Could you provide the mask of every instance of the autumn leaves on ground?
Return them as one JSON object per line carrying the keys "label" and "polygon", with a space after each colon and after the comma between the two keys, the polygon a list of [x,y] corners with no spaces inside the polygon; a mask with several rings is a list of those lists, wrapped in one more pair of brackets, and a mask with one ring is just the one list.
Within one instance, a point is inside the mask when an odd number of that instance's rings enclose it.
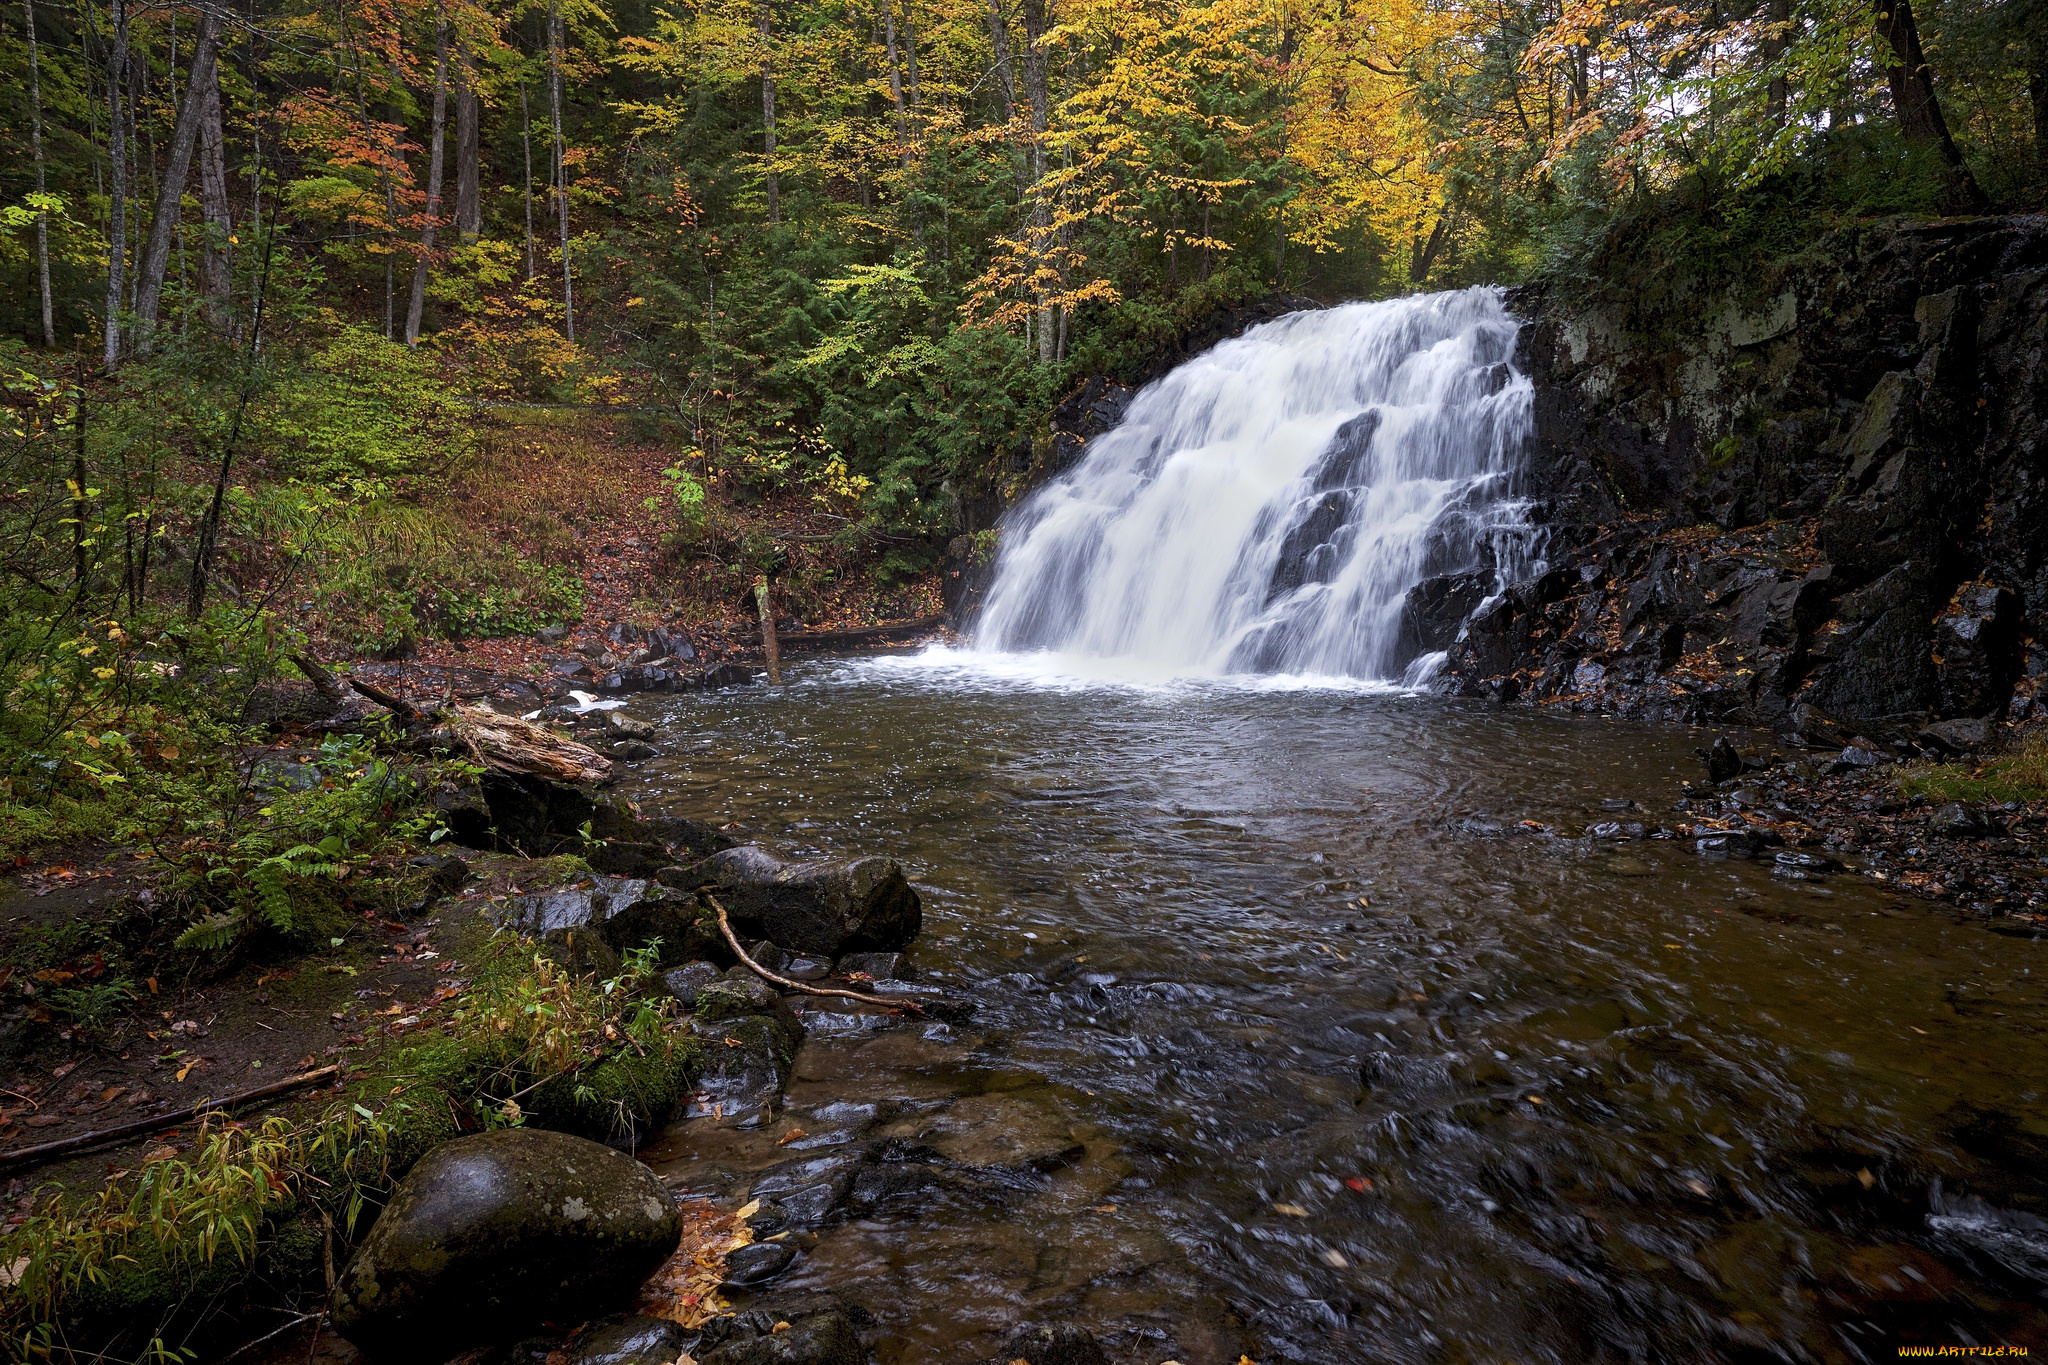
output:
{"label": "autumn leaves on ground", "polygon": [[[763,491],[678,454],[673,421],[651,410],[502,405],[478,410],[478,453],[444,486],[425,495],[423,510],[441,520],[455,553],[483,556],[509,546],[523,560],[575,583],[561,617],[592,637],[613,623],[677,627],[704,643],[745,652],[760,647],[756,581],[772,575],[778,619],[785,629],[835,629],[930,617],[941,609],[936,570],[889,573],[846,514],[848,500],[808,486]],[[534,677],[564,646],[542,644],[529,632],[469,638],[372,618],[369,604],[342,598],[302,622],[326,652],[338,657],[381,654]],[[692,473],[703,500],[695,509],[678,508],[677,471]]]}

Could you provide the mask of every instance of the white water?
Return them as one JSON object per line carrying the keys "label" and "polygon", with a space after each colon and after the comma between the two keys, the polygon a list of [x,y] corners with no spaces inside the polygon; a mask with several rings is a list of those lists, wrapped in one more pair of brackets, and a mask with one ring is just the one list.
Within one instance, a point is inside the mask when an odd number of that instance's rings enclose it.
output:
{"label": "white water", "polygon": [[1517,326],[1494,289],[1477,289],[1291,314],[1217,346],[1140,392],[1117,428],[1096,438],[1079,464],[1032,495],[1004,521],[995,577],[979,621],[978,653],[1033,657],[1045,673],[1139,681],[1246,675],[1424,682],[1442,656],[1419,654],[1401,624],[1407,590],[1431,575],[1491,570],[1497,589],[1530,573],[1540,546],[1513,477],[1532,426],[1532,384],[1511,365]]}

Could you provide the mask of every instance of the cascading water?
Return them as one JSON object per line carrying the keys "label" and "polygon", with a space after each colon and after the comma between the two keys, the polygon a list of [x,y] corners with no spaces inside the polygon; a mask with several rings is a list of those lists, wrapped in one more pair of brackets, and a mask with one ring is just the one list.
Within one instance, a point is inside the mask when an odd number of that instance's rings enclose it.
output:
{"label": "cascading water", "polygon": [[1519,458],[1532,427],[1533,386],[1511,363],[1518,326],[1495,289],[1475,289],[1291,314],[1217,346],[1142,391],[1117,428],[1097,438],[1079,465],[1034,494],[1009,516],[977,637],[980,651],[1055,653],[1093,670],[1156,678],[1280,673],[1424,681],[1441,655],[1422,654],[1403,617],[1408,590],[1432,575],[1492,572],[1496,590],[1534,570],[1541,539],[1514,487]]}

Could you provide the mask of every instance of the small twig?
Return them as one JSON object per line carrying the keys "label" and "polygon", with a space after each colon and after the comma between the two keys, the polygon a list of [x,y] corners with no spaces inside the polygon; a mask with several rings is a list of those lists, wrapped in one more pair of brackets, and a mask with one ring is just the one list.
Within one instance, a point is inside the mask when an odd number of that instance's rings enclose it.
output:
{"label": "small twig", "polygon": [[306,1322],[324,1315],[324,1309],[322,1313],[303,1313],[294,1315],[290,1320],[261,1337],[247,1343],[228,1355],[221,1358],[222,1365],[240,1355]]}
{"label": "small twig", "polygon": [[215,1112],[223,1112],[247,1103],[268,1098],[310,1085],[338,1074],[341,1066],[334,1064],[218,1100],[210,1100],[180,1111],[14,1150],[0,1153],[0,1167],[26,1161],[41,1162],[58,1155],[169,1127]]}
{"label": "small twig", "polygon": [[815,987],[774,974],[756,963],[741,945],[730,925],[725,909],[716,897],[706,896],[717,914],[721,932],[742,963],[763,979],[786,989],[814,996],[846,998],[891,1009],[905,1010],[924,1018],[923,1009],[915,1001],[884,998],[844,989]]}
{"label": "small twig", "polygon": [[30,1096],[14,1090],[0,1088],[0,1094],[10,1095],[27,1103],[33,1108],[40,1109],[40,1104]]}

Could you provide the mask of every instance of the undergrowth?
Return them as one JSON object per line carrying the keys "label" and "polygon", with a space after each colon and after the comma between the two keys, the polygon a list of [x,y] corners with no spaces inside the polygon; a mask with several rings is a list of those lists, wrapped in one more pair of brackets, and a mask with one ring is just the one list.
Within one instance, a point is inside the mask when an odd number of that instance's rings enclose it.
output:
{"label": "undergrowth", "polygon": [[350,1095],[311,1119],[267,1118],[253,1124],[210,1118],[186,1154],[158,1148],[88,1198],[49,1188],[28,1217],[0,1237],[0,1356],[13,1359],[192,1359],[215,1303],[247,1301],[254,1278],[310,1287],[323,1260],[339,1261],[409,1168],[432,1147],[463,1133],[527,1124],[603,1138],[642,1131],[665,1120],[693,1084],[701,1054],[666,996],[647,989],[660,956],[658,943],[627,955],[625,970],[609,980],[572,976],[526,941],[503,934],[481,947],[467,998],[440,1026],[391,1043],[356,1079]]}
{"label": "undergrowth", "polygon": [[1946,764],[1913,768],[1901,778],[1901,787],[1907,796],[1923,795],[1932,801],[1982,803],[2030,802],[2048,800],[2048,736],[2038,734],[2027,738],[2015,752],[1974,765]]}

